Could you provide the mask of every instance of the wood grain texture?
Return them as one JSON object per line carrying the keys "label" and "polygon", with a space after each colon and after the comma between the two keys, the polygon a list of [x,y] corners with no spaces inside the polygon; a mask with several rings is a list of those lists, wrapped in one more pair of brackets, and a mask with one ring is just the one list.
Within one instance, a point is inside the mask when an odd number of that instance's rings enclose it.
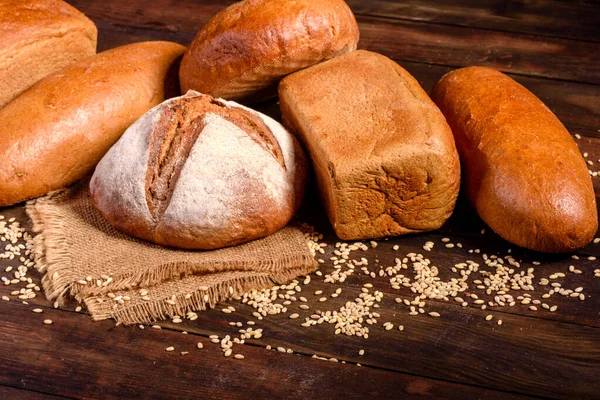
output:
{"label": "wood grain texture", "polygon": [[375,17],[358,17],[361,32],[359,47],[382,53],[398,60],[413,61],[445,66],[458,67],[478,65],[497,69],[509,73],[599,84],[600,80],[600,60],[599,45],[594,43],[507,33],[503,32],[478,30],[479,29],[429,24],[420,24],[408,21],[381,20]]}
{"label": "wood grain texture", "polygon": [[[600,55],[598,43],[478,29],[468,27],[433,24],[357,15],[361,36],[359,47],[382,53],[394,59],[455,67],[474,65],[482,65],[517,74],[530,75],[600,84]],[[171,0],[124,2],[113,0],[94,2],[87,0],[72,0],[72,4],[97,23],[102,22],[132,27],[170,32],[185,32],[194,35],[210,17],[231,2],[207,5],[200,2],[175,2]],[[102,42],[102,26],[99,26],[99,41]]]}
{"label": "wood grain texture", "polygon": [[[559,307],[558,312],[530,311],[526,306],[504,307],[491,307],[484,311],[473,304],[463,309],[457,302],[428,301],[427,311],[438,311],[443,317],[408,316],[408,308],[393,301],[396,297],[412,300],[413,295],[407,289],[395,290],[391,288],[387,277],[372,278],[358,272],[342,284],[329,284],[313,274],[311,283],[297,296],[306,296],[311,310],[301,310],[298,303],[290,304],[288,314],[270,316],[253,327],[265,330],[262,340],[249,340],[252,345],[291,348],[307,357],[316,354],[396,372],[525,394],[533,394],[556,398],[579,397],[592,397],[595,389],[594,378],[600,371],[600,279],[593,277],[592,270],[596,263],[585,260],[574,261],[567,257],[545,256],[513,248],[513,256],[524,261],[523,268],[535,267],[537,278],[556,272],[565,272],[567,277],[559,280],[565,288],[584,287],[587,299],[583,301],[556,296],[544,301]],[[443,247],[440,232],[381,241],[377,248],[355,254],[369,258],[371,271],[379,271],[379,266],[392,265],[395,257],[401,257],[410,252],[425,253],[440,270],[440,278],[447,281],[451,275],[449,268],[456,263],[471,259],[479,260],[478,256],[467,252],[475,246],[487,254],[505,254],[508,247],[488,235],[464,239],[451,236],[454,243],[461,242],[464,249]],[[369,339],[333,335],[333,326],[327,324],[306,328],[299,325],[303,318],[318,311],[335,310],[356,297],[365,283],[372,283],[385,296],[378,310],[381,316],[371,330]],[[187,331],[201,336],[235,334],[239,328],[229,326],[228,322],[255,320],[252,308],[234,301],[220,305],[217,309],[201,313],[197,321],[178,324],[163,321],[162,326],[176,332]],[[112,328],[104,323],[93,324],[87,319],[79,319],[79,329],[88,331],[84,337],[73,337],[71,332],[58,334],[53,340],[108,346],[113,343],[93,336],[98,329],[110,329],[112,333],[124,330],[131,336],[132,328]],[[29,301],[31,307],[40,305],[45,311],[41,316],[24,310],[22,320],[35,320],[38,325],[44,317],[54,319],[53,330],[65,316],[82,318],[76,314],[52,309],[45,299],[38,297]],[[336,240],[322,213],[311,211],[315,223],[330,245],[323,259],[328,260]],[[23,306],[19,302],[0,303],[18,314]],[[468,293],[474,293],[487,302],[493,298],[472,286]],[[421,247],[428,239],[436,243],[433,252],[424,252]],[[568,267],[572,263],[585,272],[581,275],[568,274]],[[237,311],[228,315],[219,311],[227,305],[233,305]],[[388,321],[396,326],[391,332],[384,331],[381,324]],[[334,271],[329,262],[320,267],[323,274]],[[544,290],[537,285],[533,297],[539,299]],[[338,298],[329,298],[338,286],[343,291]],[[290,320],[287,316],[293,312],[300,313],[300,320]],[[7,295],[13,287],[0,287],[0,294]],[[495,316],[490,323],[483,318],[490,313]],[[162,341],[157,347],[179,344]],[[316,302],[322,296],[329,297],[326,303]],[[128,353],[121,356],[130,362],[132,355]],[[401,324],[406,327],[402,333],[396,327]],[[360,349],[367,350],[364,356],[357,355]],[[498,318],[503,320],[503,326],[495,325]],[[531,261],[541,261],[542,265],[534,266]],[[99,373],[103,377],[106,373],[102,367]],[[18,209],[14,209],[12,216],[18,215]],[[40,335],[32,340],[43,340]],[[321,289],[324,294],[314,294]],[[246,353],[246,345],[240,350]]]}
{"label": "wood grain texture", "polygon": [[53,400],[68,399],[69,397],[58,396],[29,390],[20,389],[16,387],[6,386],[0,385],[0,399],[13,400],[11,399],[20,400]]}
{"label": "wood grain texture", "polygon": [[[217,345],[210,344],[206,338],[191,334],[184,335],[176,331],[114,327],[112,322],[92,322],[81,315],[59,310],[48,311],[41,315],[32,314],[26,306],[3,303],[0,307],[3,328],[0,332],[1,360],[3,367],[0,383],[4,385],[19,385],[32,391],[49,391],[69,397],[114,399],[123,398],[176,398],[180,399],[207,398],[239,399],[247,398],[250,392],[254,398],[283,398],[294,399],[317,398],[388,398],[396,396],[408,397],[451,398],[458,392],[470,398],[523,398],[516,395],[391,372],[378,369],[316,360],[296,354],[285,354],[251,346],[244,346],[240,351],[246,356],[244,360],[223,357]],[[55,320],[53,325],[41,325],[42,316]],[[195,347],[198,341],[204,342],[205,348],[200,350]],[[174,352],[165,352],[167,346],[176,347]],[[189,355],[181,355],[180,351],[189,351]]]}
{"label": "wood grain texture", "polygon": [[444,24],[531,34],[594,41],[600,41],[600,34],[596,17],[600,11],[600,5],[587,1],[548,1],[498,0],[474,2],[467,0],[410,0],[401,2],[392,0],[346,0],[356,14],[386,17],[396,19],[403,19],[440,24]]}

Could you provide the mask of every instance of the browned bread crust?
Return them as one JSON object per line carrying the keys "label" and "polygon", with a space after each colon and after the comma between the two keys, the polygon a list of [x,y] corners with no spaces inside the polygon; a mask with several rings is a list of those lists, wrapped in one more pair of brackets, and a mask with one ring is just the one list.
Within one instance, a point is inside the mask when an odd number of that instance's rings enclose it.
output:
{"label": "browned bread crust", "polygon": [[191,89],[224,99],[256,101],[276,95],[278,79],[290,73],[344,53],[355,50],[359,37],[358,25],[350,9],[343,0],[299,0],[295,1],[275,0],[245,0],[234,4],[217,14],[198,32],[183,59],[180,72],[182,94]]}
{"label": "browned bread crust", "polygon": [[503,238],[522,247],[545,252],[567,252],[584,246],[591,241],[598,227],[597,207],[592,183],[584,160],[575,142],[555,115],[531,92],[501,72],[482,67],[467,67],[448,73],[435,86],[432,97],[446,117],[454,133],[464,172],[464,184],[469,198],[484,221]]}
{"label": "browned bread crust", "polygon": [[82,59],[96,54],[97,30],[93,22],[80,12],[61,0],[2,0],[0,4],[0,108],[36,82],[48,75]]}
{"label": "browned bread crust", "polygon": [[283,79],[279,87],[280,103],[284,123],[295,131],[306,145],[313,163],[321,197],[335,231],[340,238],[350,240],[388,236],[432,230],[440,227],[452,213],[458,193],[460,176],[458,157],[450,130],[442,114],[412,76],[392,60],[378,54],[360,50],[334,59],[295,73]]}
{"label": "browned bread crust", "polygon": [[191,91],[184,96],[167,100],[147,113],[129,128],[98,165],[90,183],[92,201],[105,218],[118,229],[129,234],[161,245],[193,249],[211,249],[234,245],[267,236],[286,225],[295,213],[302,198],[307,176],[307,160],[297,142],[280,124],[265,116],[236,104]]}
{"label": "browned bread crust", "polygon": [[[94,167],[106,152],[118,139],[127,127],[152,107],[164,100],[167,86],[177,86],[176,71],[170,71],[185,49],[182,45],[169,42],[145,42],[115,48],[82,61],[42,80],[27,90],[0,111],[0,206],[5,206],[38,196],[73,183],[92,171]],[[166,78],[172,74],[171,82]]]}

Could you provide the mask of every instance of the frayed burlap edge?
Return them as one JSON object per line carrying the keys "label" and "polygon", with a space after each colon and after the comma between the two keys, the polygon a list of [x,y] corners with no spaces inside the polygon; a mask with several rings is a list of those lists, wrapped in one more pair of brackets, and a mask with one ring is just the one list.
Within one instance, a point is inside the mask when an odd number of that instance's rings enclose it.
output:
{"label": "frayed burlap edge", "polygon": [[[92,285],[88,285],[72,284],[68,289],[68,293],[76,299],[80,301],[84,298],[89,297],[100,296],[107,293],[107,291],[116,291],[150,287],[155,284],[152,282],[162,281],[173,279],[178,276],[183,277],[196,274],[200,272],[196,265],[185,262],[173,262],[161,265],[136,276],[132,274],[124,274],[117,276],[112,275],[113,280],[108,287],[100,287]],[[277,270],[289,269],[288,265],[309,265],[308,269],[312,272],[317,266],[307,257],[288,257],[280,259],[276,262],[257,262],[254,268],[268,272],[263,266],[272,264],[273,273]],[[230,261],[226,263],[215,263],[215,273],[220,273],[234,271],[238,271],[237,267],[243,266],[248,267],[248,262],[234,262]],[[202,274],[207,274],[203,270]]]}
{"label": "frayed burlap edge", "polygon": [[[187,293],[179,293],[172,297],[168,297],[131,305],[118,306],[104,296],[83,298],[83,300],[95,321],[113,319],[119,323],[126,325],[142,323],[150,323],[176,316],[184,316],[191,311],[202,311],[214,307],[219,302],[242,295],[253,289],[258,290],[271,287],[275,284],[282,284],[297,276],[302,276],[314,271],[314,267],[291,268],[281,273],[274,274],[245,272],[240,276],[220,282],[207,288],[200,288]],[[174,304],[167,303],[168,298],[174,300]]]}
{"label": "frayed burlap edge", "polygon": [[[228,262],[227,269],[222,268],[214,274],[204,270],[202,275],[193,275],[197,270],[187,262],[176,262],[160,266],[161,271],[147,271],[140,277],[133,274],[122,274],[114,278],[109,288],[90,285],[82,285],[74,281],[71,273],[74,260],[64,249],[70,244],[65,241],[47,240],[48,237],[64,237],[59,232],[66,230],[59,211],[54,206],[65,201],[73,194],[73,190],[68,188],[56,191],[27,203],[26,211],[32,221],[34,235],[34,258],[37,270],[43,274],[42,285],[48,299],[63,305],[69,294],[86,305],[94,320],[114,319],[121,324],[145,323],[164,319],[168,316],[183,315],[190,311],[205,310],[219,302],[242,294],[252,289],[260,289],[287,282],[295,277],[309,274],[317,268],[318,264],[313,256],[303,255],[284,257],[268,269],[259,272],[250,270],[235,271],[236,262]],[[214,275],[236,273],[240,276],[210,285],[200,285],[184,293],[175,294],[175,305],[169,304],[167,297],[134,304],[115,305],[106,295],[107,290],[134,292],[136,288],[147,287],[159,288],[161,283],[150,285],[152,281],[173,279],[175,275],[180,275],[182,279]],[[259,259],[255,267],[262,268],[274,262],[264,263]],[[52,264],[52,277],[48,272]]]}
{"label": "frayed burlap edge", "polygon": [[[197,273],[201,267],[185,262],[174,262],[161,265],[137,275],[130,273],[121,274],[117,276],[111,275],[112,280],[108,286],[99,287],[93,284],[83,285],[76,282],[71,275],[73,260],[64,249],[70,244],[59,240],[48,241],[47,237],[61,237],[65,227],[60,217],[60,212],[54,206],[63,201],[72,194],[72,190],[67,188],[52,192],[45,196],[27,202],[26,211],[32,221],[34,236],[34,259],[37,270],[43,274],[42,285],[47,298],[62,305],[68,296],[73,296],[79,303],[88,297],[96,297],[104,295],[108,292],[112,292],[152,286],[155,282],[169,280],[178,276],[183,277]],[[269,266],[267,272],[275,274],[273,280],[280,282],[293,278],[294,274],[285,272],[292,270],[299,271],[298,274],[306,274],[312,272],[318,266],[316,260],[311,256],[298,255],[283,258],[276,261],[256,261],[252,268],[265,271],[265,266]],[[236,271],[237,267],[244,266],[248,271],[248,262],[237,262],[229,260],[228,262],[214,264],[214,272],[221,272]],[[53,276],[47,274],[50,263],[52,266]],[[208,273],[203,265],[201,273]],[[292,267],[301,265],[306,265],[302,268]],[[93,282],[101,277],[93,277]],[[282,279],[284,275],[289,278]]]}

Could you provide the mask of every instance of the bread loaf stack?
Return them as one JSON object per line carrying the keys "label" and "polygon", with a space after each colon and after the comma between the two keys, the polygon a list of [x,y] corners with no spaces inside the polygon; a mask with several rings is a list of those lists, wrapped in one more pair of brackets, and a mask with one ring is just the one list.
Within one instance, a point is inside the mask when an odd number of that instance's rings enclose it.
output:
{"label": "bread loaf stack", "polygon": [[[79,62],[35,84],[0,110],[0,205],[12,204],[72,183],[91,172],[100,160],[90,186],[95,205],[111,224],[129,234],[166,246],[207,249],[233,245],[268,235],[288,223],[302,200],[307,167],[303,152],[290,131],[305,146],[313,166],[322,202],[338,237],[348,240],[384,237],[437,229],[451,216],[458,194],[462,165],[465,191],[484,221],[504,238],[523,247],[550,252],[570,251],[588,243],[597,228],[597,210],[590,179],[576,147],[561,123],[533,94],[497,71],[471,67],[447,74],[434,89],[432,101],[409,73],[384,55],[356,49],[359,33],[355,18],[344,0],[311,1],[244,0],[221,11],[200,29],[183,56],[176,81],[170,78],[184,47],[172,43],[147,42],[117,48]],[[47,42],[75,49],[73,54],[64,53],[59,63],[50,57],[45,68],[30,67],[49,50],[23,41],[5,50],[7,41],[0,36],[0,72],[15,77],[16,87],[0,86],[0,105],[51,70],[75,61],[95,47],[95,31],[80,13],[62,4],[66,17],[31,18],[33,26],[50,34]],[[227,100],[258,101],[278,94],[285,128],[266,116]],[[20,17],[0,28],[5,37],[31,35],[31,28],[16,29]],[[0,19],[9,10],[20,10],[21,3],[11,1],[0,6]],[[28,11],[45,8],[33,0],[23,3]],[[18,68],[31,72],[30,80],[19,77]],[[13,56],[15,65],[5,61]]]}

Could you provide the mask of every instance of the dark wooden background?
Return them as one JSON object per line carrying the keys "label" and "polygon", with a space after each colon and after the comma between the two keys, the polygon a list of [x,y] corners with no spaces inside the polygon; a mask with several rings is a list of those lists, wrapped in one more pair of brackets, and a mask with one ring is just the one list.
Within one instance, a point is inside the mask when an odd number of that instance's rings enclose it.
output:
{"label": "dark wooden background", "polygon": [[[227,322],[252,319],[250,308],[231,302],[239,310],[230,316],[214,310],[201,314],[198,320],[181,324],[161,323],[163,330],[116,327],[111,321],[93,323],[87,315],[74,312],[75,303],[58,310],[40,296],[28,303],[0,301],[0,399],[117,398],[401,398],[413,396],[427,398],[600,398],[600,280],[592,273],[600,264],[587,256],[600,256],[600,244],[592,244],[576,253],[582,258],[575,262],[569,255],[549,256],[516,249],[491,233],[479,234],[484,225],[462,198],[452,219],[438,232],[383,241],[365,256],[388,266],[399,253],[422,252],[421,247],[428,239],[437,244],[428,255],[442,270],[468,258],[465,249],[445,249],[439,240],[446,235],[468,248],[478,248],[489,254],[504,254],[508,248],[527,265],[536,259],[536,276],[567,270],[574,263],[584,274],[566,274],[565,287],[585,287],[586,301],[553,297],[552,303],[560,306],[558,312],[531,311],[525,306],[495,308],[491,313],[504,321],[502,327],[483,319],[489,312],[472,306],[464,308],[454,302],[429,302],[431,311],[438,311],[443,317],[410,316],[392,300],[399,296],[384,278],[371,279],[359,274],[338,285],[325,284],[314,276],[304,295],[314,303],[313,291],[321,289],[327,294],[343,286],[343,295],[326,303],[330,310],[357,296],[364,282],[371,282],[384,293],[378,324],[387,321],[406,326],[403,332],[372,326],[369,340],[335,336],[328,324],[306,329],[284,315],[272,316],[256,324],[265,331],[263,338],[250,340],[241,350],[244,361],[223,357],[217,346],[209,343],[208,336],[237,333]],[[587,152],[591,170],[600,171],[600,3],[594,0],[487,0],[348,0],[361,27],[360,47],[390,56],[414,75],[428,92],[445,72],[461,66],[484,65],[503,70],[542,99],[575,136],[582,153]],[[99,29],[99,51],[133,42],[162,39],[188,44],[196,32],[210,17],[233,1],[181,0],[68,0],[95,21]],[[330,251],[337,240],[312,193],[302,214],[324,234]],[[27,223],[22,207],[11,207],[0,213]],[[265,350],[266,344],[294,349],[294,355]],[[311,359],[312,354],[346,360],[346,364]],[[0,285],[0,295],[8,295],[15,287]],[[7,265],[17,265],[0,259],[0,276]],[[598,199],[600,177],[593,178]],[[31,313],[34,306],[45,310],[41,315]],[[48,326],[40,321],[49,317],[55,322]],[[204,343],[202,351],[194,348],[198,340]],[[176,352],[165,353],[166,346],[175,346]],[[320,269],[331,272],[332,266],[327,263]],[[191,351],[185,357],[179,351]]]}

